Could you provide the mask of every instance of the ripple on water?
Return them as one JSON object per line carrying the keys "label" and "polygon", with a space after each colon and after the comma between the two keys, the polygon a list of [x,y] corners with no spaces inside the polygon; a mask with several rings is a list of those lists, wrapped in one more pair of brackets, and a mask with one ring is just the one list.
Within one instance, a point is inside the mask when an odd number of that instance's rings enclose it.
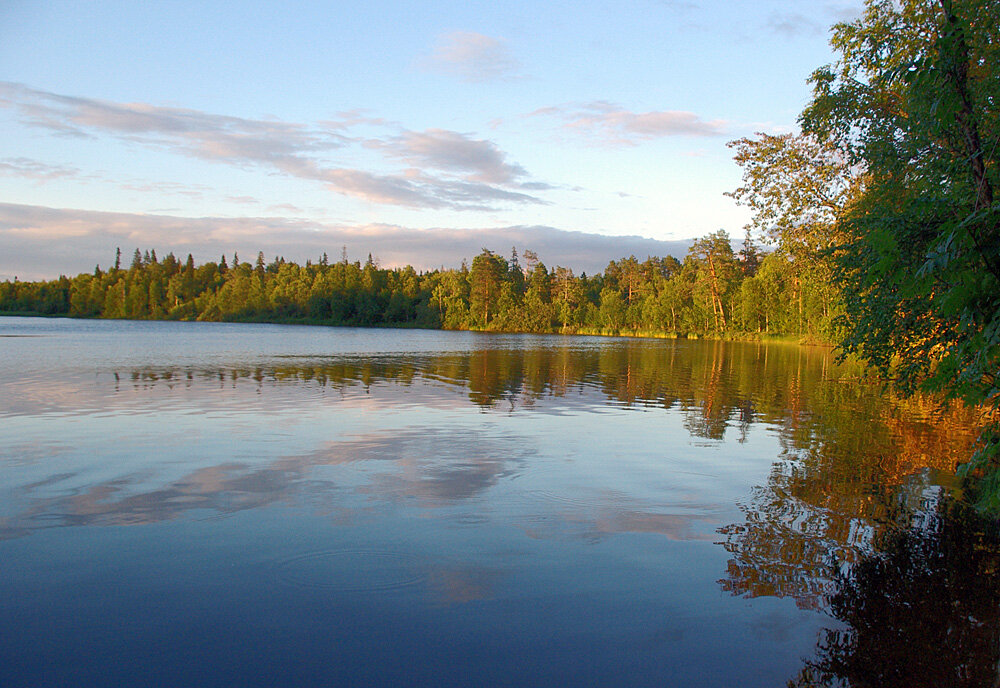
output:
{"label": "ripple on water", "polygon": [[299,588],[308,588],[345,593],[369,593],[393,591],[420,583],[426,579],[427,575],[419,559],[403,551],[348,549],[313,552],[292,557],[278,564],[278,578],[282,583]]}
{"label": "ripple on water", "polygon": [[452,517],[447,520],[453,523],[462,526],[468,526],[473,527],[480,526],[489,522],[490,518],[486,514],[464,513]]}
{"label": "ripple on water", "polygon": [[523,502],[548,504],[585,510],[591,510],[606,506],[609,498],[609,491],[599,489],[573,479],[572,468],[565,466],[549,466],[538,468],[533,468],[531,472],[511,482],[512,491]]}

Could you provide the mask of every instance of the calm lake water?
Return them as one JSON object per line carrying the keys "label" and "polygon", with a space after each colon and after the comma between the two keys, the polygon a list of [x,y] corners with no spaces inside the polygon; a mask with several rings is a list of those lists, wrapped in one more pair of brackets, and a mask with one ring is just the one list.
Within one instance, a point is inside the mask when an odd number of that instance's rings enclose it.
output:
{"label": "calm lake water", "polygon": [[0,318],[0,684],[5,686],[386,685],[481,686],[783,686],[798,675],[825,632],[847,628],[827,607],[835,572],[874,552],[880,532],[917,523],[939,504],[975,434],[970,418],[894,398],[836,365],[829,350],[783,345],[223,324]]}

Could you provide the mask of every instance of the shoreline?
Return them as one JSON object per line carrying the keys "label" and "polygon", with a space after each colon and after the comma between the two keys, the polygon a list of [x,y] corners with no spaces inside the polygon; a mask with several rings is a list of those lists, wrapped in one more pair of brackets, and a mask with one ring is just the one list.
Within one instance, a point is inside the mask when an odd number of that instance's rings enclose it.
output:
{"label": "shoreline", "polygon": [[762,333],[732,333],[720,336],[713,336],[704,334],[649,330],[638,330],[580,327],[546,331],[536,331],[466,328],[430,328],[414,324],[396,323],[377,325],[362,325],[336,324],[318,320],[295,318],[209,320],[158,318],[118,318],[82,317],[59,313],[48,313],[17,311],[0,311],[0,317],[30,317],[72,319],[96,321],[163,322],[215,322],[235,324],[270,324],[315,327],[349,327],[367,329],[420,329],[434,331],[461,331],[488,334],[524,334],[566,336],[609,337],[623,337],[628,338],[778,343],[827,348],[835,348],[837,344],[806,335],[786,335]]}

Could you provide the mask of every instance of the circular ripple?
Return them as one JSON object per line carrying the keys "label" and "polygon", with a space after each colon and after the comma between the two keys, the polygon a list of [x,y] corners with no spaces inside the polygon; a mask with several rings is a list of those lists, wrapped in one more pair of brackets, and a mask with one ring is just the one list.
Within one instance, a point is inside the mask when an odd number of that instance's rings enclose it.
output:
{"label": "circular ripple", "polygon": [[591,510],[606,506],[609,496],[608,491],[598,489],[592,485],[580,484],[572,480],[571,468],[560,466],[551,466],[532,470],[511,483],[512,491],[520,500],[531,503],[546,503],[562,507]]}
{"label": "circular ripple", "polygon": [[416,557],[402,552],[367,550],[336,550],[310,553],[291,558],[280,563],[278,576],[282,582],[295,587],[321,589],[349,593],[379,592],[395,590],[416,584],[424,580],[426,575]]}
{"label": "circular ripple", "polygon": [[542,489],[527,490],[523,493],[527,498],[552,504],[583,509],[592,510],[607,506],[608,499],[606,495],[590,491],[573,493]]}

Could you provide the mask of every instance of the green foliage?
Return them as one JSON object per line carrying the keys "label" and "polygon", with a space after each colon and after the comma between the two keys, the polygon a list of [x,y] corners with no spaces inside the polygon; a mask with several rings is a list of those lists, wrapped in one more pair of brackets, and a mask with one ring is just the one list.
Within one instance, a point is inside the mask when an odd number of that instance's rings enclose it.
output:
{"label": "green foliage", "polygon": [[[1000,35],[996,2],[970,0],[933,6],[912,1],[899,4],[870,1],[865,19],[835,28],[834,44],[844,56],[836,68],[816,78],[815,100],[803,116],[803,124],[826,138],[846,144],[865,169],[863,188],[840,224],[846,237],[836,256],[837,277],[845,292],[848,316],[853,322],[843,343],[847,351],[859,354],[908,388],[937,390],[974,404],[998,407],[997,371],[1000,366],[1000,206],[992,196],[998,183],[997,152],[1000,63],[996,60]],[[870,110],[859,112],[859,92]]]}
{"label": "green foliage", "polygon": [[[772,135],[760,133],[754,138],[744,138],[727,144],[736,151],[734,159],[744,170],[743,184],[728,195],[752,210],[752,227],[786,253],[802,261],[814,262],[836,241],[836,223],[850,196],[854,183],[844,150],[828,140],[822,140],[814,136]],[[751,237],[748,226],[748,244]]]}
{"label": "green foliage", "polygon": [[[997,156],[1000,131],[1000,12],[996,0],[868,0],[862,18],[834,26],[831,43],[841,59],[813,73],[814,97],[801,116],[802,136],[766,136],[734,142],[738,161],[744,168],[744,184],[731,195],[754,210],[754,226],[778,244],[777,254],[787,254],[791,270],[779,278],[791,281],[797,315],[760,306],[766,290],[749,281],[743,285],[744,318],[751,327],[772,316],[799,320],[795,332],[812,331],[839,339],[844,353],[856,355],[906,391],[926,390],[962,400],[996,416],[1000,411],[1000,203],[993,197],[1000,180]],[[1000,463],[1000,451],[987,441],[970,472],[981,474]],[[821,319],[810,320],[818,304],[832,304]]]}
{"label": "green foliage", "polygon": [[[474,258],[469,276],[470,293],[469,308],[473,326],[485,329],[497,318],[499,304],[502,294],[502,286],[508,273],[507,260],[484,248],[483,252]],[[512,296],[507,293],[508,302],[506,311],[510,309]]]}

